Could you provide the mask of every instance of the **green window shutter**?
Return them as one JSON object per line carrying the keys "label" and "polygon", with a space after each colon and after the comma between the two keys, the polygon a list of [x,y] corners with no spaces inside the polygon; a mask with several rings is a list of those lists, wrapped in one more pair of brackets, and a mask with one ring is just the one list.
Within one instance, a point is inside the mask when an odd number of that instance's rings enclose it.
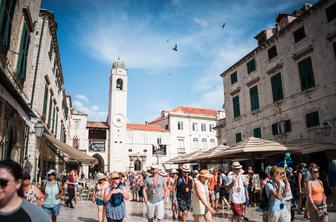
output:
{"label": "green window shutter", "polygon": [[254,137],[259,138],[261,138],[261,128],[255,128],[254,130],[253,128],[253,133]]}
{"label": "green window shutter", "polygon": [[233,107],[234,117],[236,117],[240,116],[240,109],[239,100],[239,96],[235,96],[234,98],[233,96]]}
{"label": "green window shutter", "polygon": [[51,120],[52,106],[53,102],[52,104],[52,95],[50,95],[49,109],[48,118],[48,124],[49,128],[50,126],[51,121],[50,123]]}
{"label": "green window shutter", "polygon": [[268,54],[269,60],[270,60],[276,56],[277,54],[277,50],[275,45],[269,49],[268,50]]}
{"label": "green window shutter", "polygon": [[242,141],[241,134],[242,133],[239,133],[235,134],[236,139],[236,143],[241,142]]}
{"label": "green window shutter", "polygon": [[235,73],[232,73],[230,77],[231,77],[231,84],[233,84],[237,82],[238,81],[237,76],[237,72],[233,72]]}
{"label": "green window shutter", "polygon": [[334,3],[325,10],[327,18],[327,21],[330,22],[336,18],[336,3]]}
{"label": "green window shutter", "polygon": [[303,26],[299,28],[295,31],[294,32],[293,34],[294,38],[294,42],[296,43],[300,41],[305,38],[306,34],[305,36],[305,31],[304,26]]}
{"label": "green window shutter", "polygon": [[285,120],[285,124],[286,132],[290,132],[291,130],[291,124],[290,120]]}
{"label": "green window shutter", "polygon": [[55,128],[55,135],[57,135],[57,131],[58,121],[58,113],[56,113],[56,117]]}
{"label": "green window shutter", "polygon": [[278,123],[274,123],[273,125],[272,123],[272,134],[275,135],[279,134],[277,124],[278,126]]}
{"label": "green window shutter", "polygon": [[316,85],[315,84],[313,70],[311,59],[311,57],[308,57],[308,58],[301,60],[303,61],[298,62],[299,72],[301,85],[301,89],[304,90],[312,87]]}
{"label": "green window shutter", "polygon": [[255,59],[253,59],[247,63],[247,72],[248,74],[255,70],[256,68],[256,66]]}
{"label": "green window shutter", "polygon": [[44,95],[43,106],[43,114],[46,118],[47,105],[48,95],[48,88],[46,84],[45,87]]}
{"label": "green window shutter", "polygon": [[319,126],[320,124],[319,119],[319,115],[317,110],[316,112],[314,112],[306,114],[306,122],[307,128],[309,128],[315,126]]}
{"label": "green window shutter", "polygon": [[0,51],[2,52],[6,52],[9,50],[11,33],[12,21],[15,9],[16,4],[16,0],[1,0],[0,5]]}
{"label": "green window shutter", "polygon": [[51,129],[52,133],[54,132],[55,120],[55,105],[54,105],[52,119],[52,125]]}
{"label": "green window shutter", "polygon": [[259,103],[258,94],[258,90],[257,86],[253,86],[255,87],[250,88],[250,97],[251,107],[251,111],[258,109],[259,109]]}
{"label": "green window shutter", "polygon": [[21,38],[21,40],[19,54],[17,66],[17,73],[20,80],[25,80],[26,74],[26,68],[28,52],[30,39],[30,34],[27,28],[27,26],[24,22]]}
{"label": "green window shutter", "polygon": [[282,87],[281,74],[279,73],[271,77],[271,84],[272,88],[273,100],[275,102],[283,99],[283,92]]}

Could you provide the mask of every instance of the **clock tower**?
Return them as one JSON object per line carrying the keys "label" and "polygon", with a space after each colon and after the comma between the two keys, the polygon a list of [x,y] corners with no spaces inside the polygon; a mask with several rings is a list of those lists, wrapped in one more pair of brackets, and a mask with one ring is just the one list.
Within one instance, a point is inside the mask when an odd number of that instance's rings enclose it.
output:
{"label": "clock tower", "polygon": [[113,62],[112,67],[110,78],[109,99],[108,115],[109,135],[109,167],[110,171],[124,171],[128,169],[129,161],[127,153],[127,148],[126,144],[127,136],[127,74],[124,62],[119,58]]}

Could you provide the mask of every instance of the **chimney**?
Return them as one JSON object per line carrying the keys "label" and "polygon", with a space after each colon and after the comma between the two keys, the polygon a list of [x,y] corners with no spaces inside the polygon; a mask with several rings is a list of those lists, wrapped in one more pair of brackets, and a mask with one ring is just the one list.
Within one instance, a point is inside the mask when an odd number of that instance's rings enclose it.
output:
{"label": "chimney", "polygon": [[281,13],[280,15],[279,13],[276,19],[276,23],[279,31],[285,27],[290,23],[296,19],[297,17],[295,13],[291,14],[289,14]]}
{"label": "chimney", "polygon": [[263,30],[254,37],[257,41],[259,46],[265,42],[275,34],[276,29],[274,28],[268,28],[270,29],[265,29]]}

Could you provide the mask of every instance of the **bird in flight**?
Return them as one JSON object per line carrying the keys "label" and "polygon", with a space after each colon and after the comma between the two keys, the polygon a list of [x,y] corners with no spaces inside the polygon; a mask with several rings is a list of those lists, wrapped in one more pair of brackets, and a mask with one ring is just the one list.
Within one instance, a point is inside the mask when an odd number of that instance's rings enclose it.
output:
{"label": "bird in flight", "polygon": [[223,23],[222,28],[223,30],[225,26],[225,23]]}
{"label": "bird in flight", "polygon": [[177,45],[176,43],[173,49],[172,47],[172,50],[177,51],[178,49],[177,50]]}

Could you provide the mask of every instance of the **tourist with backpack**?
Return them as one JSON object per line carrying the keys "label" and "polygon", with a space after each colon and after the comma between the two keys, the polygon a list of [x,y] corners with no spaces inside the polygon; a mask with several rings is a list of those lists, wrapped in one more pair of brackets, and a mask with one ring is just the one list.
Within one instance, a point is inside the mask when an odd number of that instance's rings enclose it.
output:
{"label": "tourist with backpack", "polygon": [[233,162],[232,167],[233,172],[228,174],[226,188],[229,192],[230,196],[231,207],[233,214],[233,222],[242,222],[244,217],[244,212],[246,199],[247,199],[245,190],[246,191],[244,183],[244,177],[241,172],[242,168],[242,164],[241,166],[239,162]]}
{"label": "tourist with backpack", "polygon": [[286,178],[281,178],[281,169],[275,166],[274,165],[270,171],[271,180],[265,185],[265,188],[266,194],[268,198],[269,207],[268,212],[268,222],[290,222],[291,218],[287,208],[285,204],[284,197],[288,191],[289,184]]}
{"label": "tourist with backpack", "polygon": [[106,213],[107,221],[110,222],[121,222],[124,218],[126,215],[126,206],[125,202],[128,198],[128,193],[126,187],[121,183],[121,179],[119,174],[115,172],[113,174],[112,172],[110,179],[111,179],[111,183],[110,187],[105,190],[105,195],[104,200],[106,204]]}
{"label": "tourist with backpack", "polygon": [[227,194],[225,186],[226,184],[226,180],[227,176],[226,176],[224,168],[223,170],[222,168],[221,173],[219,177],[219,184],[220,194],[220,198],[222,203],[222,207],[224,210],[224,205],[227,206],[227,209],[230,209],[230,205],[227,199]]}
{"label": "tourist with backpack", "polygon": [[182,167],[182,176],[175,177],[175,179],[173,187],[173,192],[176,192],[176,196],[179,209],[179,210],[182,215],[182,222],[186,222],[188,217],[188,213],[191,209],[191,204],[192,202],[191,197],[193,185],[193,178],[188,174],[190,173],[190,169],[188,165],[184,164]]}

